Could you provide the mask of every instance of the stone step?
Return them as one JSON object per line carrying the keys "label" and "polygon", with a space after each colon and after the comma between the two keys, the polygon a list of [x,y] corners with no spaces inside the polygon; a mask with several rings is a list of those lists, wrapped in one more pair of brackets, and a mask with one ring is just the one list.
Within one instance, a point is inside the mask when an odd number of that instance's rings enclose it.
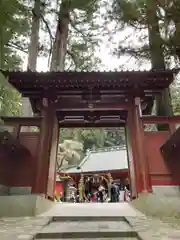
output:
{"label": "stone step", "polygon": [[85,240],[96,239],[101,240],[99,239],[106,240],[111,240],[115,239],[124,240],[138,240],[143,238],[139,238],[139,237],[136,232],[131,232],[131,234],[126,232],[116,233],[114,231],[113,235],[110,231],[109,234],[102,232],[98,232],[90,233],[90,234],[86,232],[81,232],[81,234],[79,233],[64,234],[60,234],[54,235],[56,234],[40,235],[39,235],[34,239],[39,240],[37,239],[46,240],[55,239],[60,240],[64,239],[68,240],[73,239],[73,240],[80,239]]}
{"label": "stone step", "polygon": [[105,238],[111,238],[111,239],[115,238],[124,239],[122,238],[136,239],[138,236],[136,232],[132,228],[126,221],[109,221],[109,218],[108,221],[82,221],[52,222],[48,225],[40,232],[36,235],[36,239],[79,239],[77,238],[85,239],[92,238],[96,239]]}
{"label": "stone step", "polygon": [[84,222],[89,221],[87,222],[94,221],[102,221],[100,222],[107,221],[116,221],[121,222],[119,221],[127,222],[126,218],[123,216],[54,216],[52,219],[53,222],[69,222],[80,221]]}
{"label": "stone step", "polygon": [[[123,238],[125,237],[120,238],[122,237],[118,238],[93,238],[95,240],[139,240],[139,238],[135,238],[133,237],[131,238],[127,237]],[[83,239],[80,240],[92,240],[92,238],[83,238]],[[54,240],[54,238],[49,238],[51,239],[47,238],[49,239],[40,239],[43,240]],[[62,240],[62,238],[56,238],[56,240]],[[79,238],[73,238],[75,240],[79,240]],[[72,240],[72,238],[69,239],[65,239],[68,240]]]}

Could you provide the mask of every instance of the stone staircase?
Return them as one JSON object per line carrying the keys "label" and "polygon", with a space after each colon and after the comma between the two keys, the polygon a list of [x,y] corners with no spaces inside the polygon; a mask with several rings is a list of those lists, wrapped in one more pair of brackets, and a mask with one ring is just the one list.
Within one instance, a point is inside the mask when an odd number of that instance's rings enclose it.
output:
{"label": "stone staircase", "polygon": [[140,239],[136,231],[134,231],[130,224],[125,217],[120,217],[100,216],[102,217],[96,216],[66,216],[62,217],[58,215],[57,217],[53,217],[52,221],[46,226],[37,234],[35,239],[45,239],[49,240],[56,239],[82,239],[86,240],[91,239],[107,240],[114,239],[129,240],[127,239],[135,240]]}

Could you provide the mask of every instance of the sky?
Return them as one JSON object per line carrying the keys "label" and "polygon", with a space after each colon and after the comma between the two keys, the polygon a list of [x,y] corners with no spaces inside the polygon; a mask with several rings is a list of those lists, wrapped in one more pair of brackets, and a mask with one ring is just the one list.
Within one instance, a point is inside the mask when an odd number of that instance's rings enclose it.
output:
{"label": "sky", "polygon": [[[115,56],[112,55],[112,51],[115,46],[117,46],[118,42],[122,40],[126,34],[125,31],[124,32],[118,33],[115,34],[113,43],[108,40],[108,37],[102,37],[102,42],[101,46],[95,53],[96,56],[100,58],[102,63],[102,67],[98,70],[103,71],[112,71],[120,66],[123,66],[124,70],[139,70],[137,69],[143,70],[147,69],[147,71],[150,67],[150,65],[146,63],[145,63],[141,66],[137,66],[136,61],[135,59],[130,57],[131,56],[123,56],[119,57]],[[48,58],[43,57],[39,57],[37,61],[37,71],[48,71]],[[23,64],[23,69],[26,70],[27,66],[27,55],[22,55],[24,61]]]}
{"label": "sky", "polygon": [[[96,55],[97,57],[98,55],[102,62],[102,66],[103,65],[99,70],[106,71],[112,71],[117,68],[121,65],[127,66],[127,69],[132,69],[136,68],[136,66],[133,60],[131,60],[131,64],[129,66],[130,57],[126,56],[123,56],[119,58],[116,57],[111,55],[108,51],[108,48],[106,43],[102,44],[102,45],[100,50],[96,52]],[[48,71],[48,59],[43,57],[39,57],[37,63],[37,71]],[[27,66],[27,56],[25,55],[23,55],[24,62],[23,65],[23,70],[26,70]]]}

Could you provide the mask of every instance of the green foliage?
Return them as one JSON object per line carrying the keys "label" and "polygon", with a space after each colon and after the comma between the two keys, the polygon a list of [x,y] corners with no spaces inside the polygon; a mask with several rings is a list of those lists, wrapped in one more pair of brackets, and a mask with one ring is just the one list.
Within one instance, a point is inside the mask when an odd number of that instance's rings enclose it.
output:
{"label": "green foliage", "polygon": [[82,143],[79,142],[74,140],[65,140],[60,144],[59,145],[58,151],[57,166],[57,170],[59,170],[62,166],[69,165],[77,165],[82,159],[84,155],[83,154],[83,147]]}
{"label": "green foliage", "polygon": [[82,143],[84,153],[89,149],[108,147],[121,145],[125,145],[125,133],[123,129],[100,129],[90,128],[88,129],[61,129],[60,134],[60,141],[62,142],[67,139],[72,140],[74,140]]}
{"label": "green foliage", "polygon": [[[114,48],[113,54],[118,56],[127,55],[133,57],[138,60],[144,59],[150,59],[150,50],[148,37],[147,30],[147,17],[146,4],[147,0],[135,0],[131,1],[125,0],[113,0],[111,5],[107,19],[107,22],[114,21],[115,28],[119,31],[124,31],[124,38],[119,42],[118,46]],[[129,27],[130,31],[126,31]]]}
{"label": "green foliage", "polygon": [[[180,61],[180,50],[179,43],[180,29],[179,20],[180,9],[176,0],[169,3],[164,1],[146,0],[135,0],[131,1],[127,0],[113,0],[109,13],[109,19],[115,21],[115,27],[120,31],[130,28],[130,33],[126,34],[124,38],[119,42],[119,46],[115,48],[113,54],[117,56],[128,55],[135,58],[136,60],[144,65],[143,60],[148,60],[148,61],[153,69],[163,69],[168,68],[171,66],[178,66],[180,63],[178,57]],[[162,95],[156,98],[156,115],[162,115],[171,116],[173,113],[171,104],[171,100],[167,89],[162,94]],[[151,108],[148,114],[151,114]]]}
{"label": "green foliage", "polygon": [[[0,23],[0,69],[8,69],[12,70],[20,69],[21,65],[21,59],[17,52],[18,49],[24,49],[25,51],[26,44],[25,44],[27,40],[25,41],[28,32],[29,26],[28,18],[29,14],[27,7],[23,5],[20,1],[16,0],[2,0],[0,3],[1,14]],[[3,80],[2,75],[0,77],[0,102],[1,106],[0,110],[0,114],[4,116],[16,115],[20,115],[20,96],[15,90],[10,87],[12,86],[7,86]]]}
{"label": "green foliage", "polygon": [[4,57],[7,57],[9,52],[6,55],[6,51],[10,49],[12,54],[16,52],[13,46],[18,46],[23,48],[24,44],[24,40],[23,38],[21,42],[20,39],[27,36],[27,31],[29,26],[28,17],[28,11],[26,7],[17,0],[9,1],[11,0],[2,0],[0,3],[1,15],[0,22],[1,42],[1,49],[4,48],[3,51],[3,56],[1,53],[1,68],[4,67],[5,62],[7,66],[8,60]]}
{"label": "green foliage", "polygon": [[[51,55],[50,45],[51,45],[49,40],[54,41],[56,29],[55,30],[56,24],[54,24],[54,18],[58,19],[58,14],[57,9],[64,7],[68,8],[70,13],[70,18],[68,38],[67,45],[67,52],[65,62],[65,70],[70,70],[85,71],[83,70],[91,71],[96,69],[101,66],[101,62],[99,58],[96,57],[94,53],[95,53],[100,43],[100,38],[99,38],[102,27],[98,22],[97,18],[99,7],[99,0],[90,0],[86,1],[78,0],[68,1],[61,1],[57,4],[54,3],[54,1],[48,3],[44,12],[44,20],[42,24],[42,28],[45,35],[45,37],[42,42],[43,48],[41,55],[46,56],[50,53]],[[54,7],[56,4],[56,10]]]}
{"label": "green foliage", "polygon": [[60,132],[60,138],[59,151],[57,163],[57,170],[59,170],[62,166],[71,165],[76,165],[82,160],[86,153],[88,149],[93,149],[109,147],[121,145],[125,145],[126,144],[125,139],[125,134],[124,129],[103,129],[101,128],[97,129],[93,128],[83,129],[78,128],[80,129],[61,129]]}
{"label": "green foliage", "polygon": [[88,1],[80,0],[72,0],[71,3],[71,9],[73,10],[77,10],[85,12],[85,14],[86,18],[89,22],[91,18],[92,19],[93,14],[95,13],[98,8],[98,2],[100,1],[96,0],[86,0]]}
{"label": "green foliage", "polygon": [[[124,38],[119,42],[119,46],[114,50],[114,54],[120,56],[124,55],[129,55],[134,57],[138,60],[142,60],[144,58],[149,60],[151,57],[150,53],[151,51],[151,43],[148,41],[153,41],[149,35],[152,29],[152,27],[156,28],[156,34],[153,34],[155,41],[153,44],[160,51],[159,47],[161,46],[165,61],[167,67],[172,64],[176,66],[179,65],[178,57],[180,60],[180,47],[179,43],[180,31],[179,19],[180,9],[180,2],[175,0],[170,1],[169,3],[165,1],[143,0],[135,0],[131,1],[125,0],[113,0],[109,11],[108,17],[109,21],[114,21],[115,28],[119,31],[125,30],[125,32],[128,27],[132,30],[130,34],[124,34]],[[154,7],[155,9],[156,16],[152,14],[154,14]],[[160,31],[160,37],[158,35]]]}
{"label": "green foliage", "polygon": [[3,116],[19,116],[20,114],[20,96],[14,89],[7,87],[1,87],[0,90],[0,98],[1,104],[0,115]]}
{"label": "green foliage", "polygon": [[174,84],[173,85],[171,89],[172,103],[174,114],[175,115],[180,115],[180,86],[179,82],[177,82]]}

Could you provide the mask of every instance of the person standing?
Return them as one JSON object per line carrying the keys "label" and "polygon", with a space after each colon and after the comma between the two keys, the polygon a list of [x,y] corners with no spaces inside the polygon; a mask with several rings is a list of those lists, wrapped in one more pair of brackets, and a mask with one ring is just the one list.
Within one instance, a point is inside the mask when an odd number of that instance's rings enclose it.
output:
{"label": "person standing", "polygon": [[101,183],[98,189],[98,193],[100,202],[102,203],[104,200],[104,191],[105,189],[103,185],[101,184],[103,183]]}
{"label": "person standing", "polygon": [[114,184],[114,182],[111,183],[110,191],[110,195],[111,199],[110,202],[116,202],[116,188]]}
{"label": "person standing", "polygon": [[120,202],[121,202],[125,201],[124,197],[125,193],[123,180],[122,182],[121,180],[120,189],[120,199],[119,197]]}
{"label": "person standing", "polygon": [[125,201],[130,201],[131,197],[130,187],[130,183],[129,178],[126,178],[124,190],[125,190]]}
{"label": "person standing", "polygon": [[118,185],[118,184],[115,183],[114,185],[115,187],[115,199],[116,201],[114,202],[119,202],[119,199],[120,189]]}

